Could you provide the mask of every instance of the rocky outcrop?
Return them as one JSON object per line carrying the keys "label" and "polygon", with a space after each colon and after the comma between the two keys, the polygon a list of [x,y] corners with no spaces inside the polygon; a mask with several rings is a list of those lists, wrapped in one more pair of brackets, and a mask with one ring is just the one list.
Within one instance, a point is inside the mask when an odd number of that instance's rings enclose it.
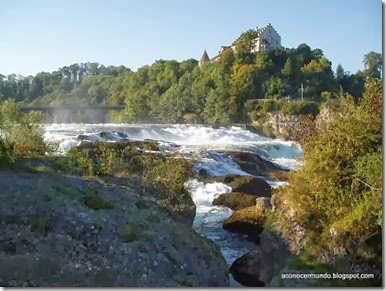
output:
{"label": "rocky outcrop", "polygon": [[259,236],[261,232],[262,232],[264,228],[265,218],[264,214],[257,210],[258,209],[254,206],[250,207],[235,211],[223,224],[223,228],[228,230],[234,232],[242,233],[247,235],[249,240],[259,242]]}
{"label": "rocky outcrop", "polygon": [[242,192],[242,193],[265,197],[270,197],[272,193],[272,189],[270,185],[266,182],[263,179],[251,176],[244,176],[233,174],[229,174],[223,176],[213,177],[208,180],[208,182],[220,182],[225,184],[231,187],[233,192]]}
{"label": "rocky outcrop", "polygon": [[299,116],[294,115],[290,115],[279,112],[270,112],[272,113],[268,113],[268,119],[267,124],[272,130],[275,136],[278,136],[290,139],[294,136],[295,130],[299,125]]}
{"label": "rocky outcrop", "polygon": [[126,287],[171,287],[188,286],[211,287],[228,285],[228,267],[218,248],[213,242],[198,235],[189,227],[174,220],[169,213],[129,183],[125,187],[113,185],[109,186],[96,181],[61,175],[0,172],[1,205],[0,203],[0,286],[13,286],[70,287],[74,286],[103,287],[121,286]]}
{"label": "rocky outcrop", "polygon": [[231,208],[233,210],[237,210],[248,207],[253,206],[255,203],[256,196],[254,195],[237,192],[230,192],[232,193],[222,194],[214,199],[212,203],[214,205],[219,206],[223,206]]}
{"label": "rocky outcrop", "polygon": [[252,175],[268,175],[271,173],[285,173],[289,170],[284,169],[273,163],[267,160],[262,158],[259,154],[249,152],[233,151],[222,152],[227,155],[235,162],[239,165],[242,170]]}
{"label": "rocky outcrop", "polygon": [[273,233],[266,229],[261,234],[259,249],[247,253],[243,256],[237,259],[231,266],[230,270],[234,278],[242,284],[246,286],[260,287],[261,286],[271,286],[273,278],[278,275],[280,270],[286,267],[290,258],[291,253],[284,240],[281,239],[278,235]]}
{"label": "rocky outcrop", "polygon": [[255,250],[257,251],[252,251],[247,253],[241,257],[235,260],[230,269],[233,276],[236,280],[245,286],[250,287],[264,287],[265,283],[259,279],[259,275],[261,259],[260,250]]}

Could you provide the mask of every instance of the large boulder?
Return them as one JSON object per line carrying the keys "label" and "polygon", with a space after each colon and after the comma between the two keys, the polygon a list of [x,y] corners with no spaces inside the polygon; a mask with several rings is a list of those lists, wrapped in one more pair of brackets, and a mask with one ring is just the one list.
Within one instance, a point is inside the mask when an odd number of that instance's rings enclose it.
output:
{"label": "large boulder", "polygon": [[211,241],[196,234],[191,228],[172,219],[170,213],[155,203],[147,194],[129,187],[108,186],[97,181],[68,176],[16,172],[0,172],[1,201],[0,206],[0,286],[19,287],[25,286],[48,287],[210,287],[224,287],[229,285],[228,267],[217,246]]}
{"label": "large boulder", "polygon": [[262,213],[256,209],[256,206],[252,206],[250,207],[235,211],[223,224],[223,228],[233,232],[236,232],[245,234],[248,236],[248,240],[259,242],[259,236],[264,229],[264,225],[266,218],[263,213]]}
{"label": "large boulder", "polygon": [[237,281],[245,286],[250,287],[264,287],[265,283],[260,280],[259,276],[261,256],[259,250],[255,250],[257,251],[252,251],[247,253],[241,257],[234,261],[230,269],[233,276]]}
{"label": "large boulder", "polygon": [[283,268],[287,266],[291,257],[291,253],[285,241],[278,235],[266,229],[260,234],[260,248],[257,250],[248,252],[243,256],[237,259],[231,266],[230,270],[234,278],[243,285],[252,287],[269,286],[277,286],[276,280],[274,280]]}
{"label": "large boulder", "polygon": [[232,174],[221,176],[209,178],[209,182],[220,182],[225,184],[231,187],[233,192],[239,192],[258,196],[263,197],[270,197],[272,193],[271,186],[267,182],[260,178],[251,176],[244,176]]}
{"label": "large boulder", "polygon": [[250,174],[255,175],[267,175],[272,172],[284,173],[289,171],[286,169],[284,169],[267,160],[262,158],[259,154],[250,152],[232,151],[222,152],[227,155],[235,162],[239,165],[242,170]]}
{"label": "large boulder", "polygon": [[232,193],[222,194],[220,195],[213,200],[212,204],[218,206],[223,206],[228,207],[234,210],[238,210],[244,208],[252,206],[255,204],[256,196],[254,195],[241,193],[239,192],[230,192]]}

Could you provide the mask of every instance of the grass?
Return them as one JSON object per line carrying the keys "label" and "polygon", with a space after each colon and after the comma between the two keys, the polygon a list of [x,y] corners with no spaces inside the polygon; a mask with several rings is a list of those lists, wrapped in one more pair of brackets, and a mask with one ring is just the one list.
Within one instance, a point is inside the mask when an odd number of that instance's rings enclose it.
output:
{"label": "grass", "polygon": [[139,231],[138,227],[134,224],[133,223],[129,223],[126,228],[120,231],[119,230],[118,236],[120,239],[127,243],[137,240],[139,232]]}
{"label": "grass", "polygon": [[30,224],[30,230],[33,232],[37,232],[45,236],[50,232],[53,230],[47,225],[47,223],[48,219],[45,217],[38,217],[34,219],[33,218]]}
{"label": "grass", "polygon": [[151,214],[148,215],[145,219],[146,221],[156,223],[160,223],[161,221],[161,219],[159,215],[151,213]]}
{"label": "grass", "polygon": [[84,196],[83,203],[89,208],[94,210],[105,209],[112,209],[114,208],[114,204],[109,200],[105,198],[101,195],[100,194],[96,194],[92,195],[88,194]]}
{"label": "grass", "polygon": [[147,205],[146,201],[142,199],[140,199],[136,201],[135,204],[138,209],[145,209],[150,208]]}

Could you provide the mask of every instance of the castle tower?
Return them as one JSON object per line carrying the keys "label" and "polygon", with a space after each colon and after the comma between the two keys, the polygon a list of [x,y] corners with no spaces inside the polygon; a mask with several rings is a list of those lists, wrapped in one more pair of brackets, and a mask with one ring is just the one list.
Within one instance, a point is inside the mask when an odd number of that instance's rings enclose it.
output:
{"label": "castle tower", "polygon": [[208,55],[205,49],[204,52],[199,62],[199,66],[200,66],[205,63],[208,62],[210,62],[209,56]]}

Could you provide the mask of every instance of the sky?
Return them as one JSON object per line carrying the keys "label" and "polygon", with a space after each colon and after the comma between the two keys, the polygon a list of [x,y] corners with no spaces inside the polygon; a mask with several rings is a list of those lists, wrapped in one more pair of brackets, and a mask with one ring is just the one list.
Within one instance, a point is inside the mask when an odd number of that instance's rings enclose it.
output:
{"label": "sky", "polygon": [[242,32],[271,23],[280,35],[284,47],[295,48],[302,43],[308,44],[312,49],[320,48],[332,63],[333,71],[339,63],[347,71],[353,73],[363,69],[363,56],[370,51],[382,53],[382,0],[376,0],[237,0],[66,0],[0,0],[0,74],[34,75],[39,72],[51,72],[61,67],[75,63],[96,62],[106,65],[123,65],[133,70],[145,65],[150,65],[156,60],[162,59],[166,60],[173,59],[180,61],[191,58],[199,60],[205,48],[210,57],[216,56],[221,45],[230,45]]}

